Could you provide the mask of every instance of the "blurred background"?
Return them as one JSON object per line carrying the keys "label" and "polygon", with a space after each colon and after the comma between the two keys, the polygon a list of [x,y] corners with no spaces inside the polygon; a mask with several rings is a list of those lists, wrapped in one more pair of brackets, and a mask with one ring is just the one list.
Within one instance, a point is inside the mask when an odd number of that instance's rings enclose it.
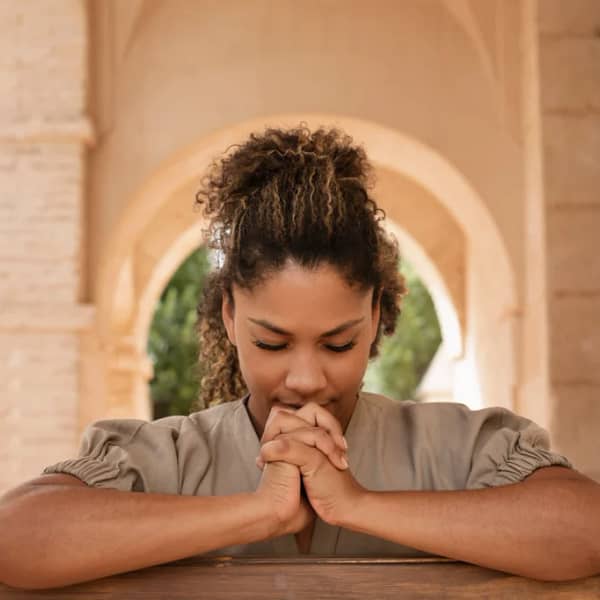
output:
{"label": "blurred background", "polygon": [[230,145],[267,126],[339,126],[364,146],[376,170],[375,199],[386,212],[389,230],[398,238],[410,291],[394,337],[386,339],[381,356],[369,365],[364,389],[422,402],[457,401],[473,409],[503,405],[548,429],[553,448],[565,454],[582,473],[600,481],[600,242],[600,0],[121,0],[0,0],[0,462],[0,492],[39,475],[44,466],[76,456],[81,434],[91,421],[107,418],[151,419],[193,411],[203,365],[197,363],[199,343],[194,334],[196,304],[212,259],[203,244],[201,215],[193,211],[194,196],[207,165]]}

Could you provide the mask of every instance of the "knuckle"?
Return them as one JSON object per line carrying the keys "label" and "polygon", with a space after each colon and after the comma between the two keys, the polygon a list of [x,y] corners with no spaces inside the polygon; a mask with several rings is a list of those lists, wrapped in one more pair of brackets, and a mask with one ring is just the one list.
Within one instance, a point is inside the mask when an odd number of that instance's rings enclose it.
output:
{"label": "knuckle", "polygon": [[328,447],[330,446],[332,441],[330,436],[328,432],[324,429],[319,427],[316,432],[316,436],[317,438],[324,446]]}
{"label": "knuckle", "polygon": [[277,438],[264,443],[261,447],[260,452],[260,456],[266,459],[272,459],[277,457],[287,452],[289,448],[289,442],[287,439],[280,437]]}
{"label": "knuckle", "polygon": [[290,440],[287,437],[281,436],[274,441],[277,443],[278,450],[283,453],[288,452],[291,446]]}

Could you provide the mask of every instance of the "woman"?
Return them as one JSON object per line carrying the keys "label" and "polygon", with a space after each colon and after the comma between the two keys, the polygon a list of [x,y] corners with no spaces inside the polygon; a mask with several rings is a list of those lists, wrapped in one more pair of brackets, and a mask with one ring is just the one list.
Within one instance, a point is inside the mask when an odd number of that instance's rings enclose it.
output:
{"label": "woman", "polygon": [[197,554],[285,554],[442,555],[530,577],[551,580],[572,579],[600,571],[599,526],[593,502],[599,497],[597,484],[576,472],[566,458],[549,450],[547,433],[534,423],[498,406],[472,412],[463,404],[398,402],[360,390],[368,359],[376,355],[381,334],[392,334],[406,287],[397,270],[398,248],[381,227],[382,214],[369,194],[371,170],[363,150],[339,130],[271,129],[250,138],[211,168],[196,199],[210,223],[208,237],[223,263],[209,278],[198,314],[204,364],[211,367],[200,388],[209,409],[149,422],[131,419],[97,421],[86,429],[78,457],[44,468],[44,475],[8,493],[2,500],[4,536],[0,556],[28,556],[28,561],[0,561],[0,580],[18,587],[55,587],[162,563]]}

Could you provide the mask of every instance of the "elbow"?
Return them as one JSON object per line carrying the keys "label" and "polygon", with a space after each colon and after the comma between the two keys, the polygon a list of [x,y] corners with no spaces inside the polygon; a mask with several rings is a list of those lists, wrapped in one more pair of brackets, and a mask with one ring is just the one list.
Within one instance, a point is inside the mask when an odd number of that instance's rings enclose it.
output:
{"label": "elbow", "polygon": [[556,565],[558,564],[549,565],[541,572],[530,575],[530,578],[546,582],[566,582],[573,581],[595,576],[600,575],[600,563],[597,557],[588,560],[580,557],[580,560],[574,561],[570,564]]}
{"label": "elbow", "polygon": [[[25,561],[20,561],[18,567],[15,561],[6,561],[0,558],[0,584],[12,588],[20,590],[42,590],[54,588],[61,588],[74,582],[68,581],[68,577],[62,577],[44,571],[39,565],[23,564]],[[1,590],[0,597],[3,597]]]}
{"label": "elbow", "polygon": [[[45,589],[52,586],[52,582],[44,581],[44,575],[37,566],[33,567],[27,564],[23,557],[19,560],[12,556],[10,548],[1,547],[0,550],[0,584],[12,588],[26,590],[34,590]],[[58,583],[53,587],[58,587]]]}
{"label": "elbow", "polygon": [[25,590],[23,591],[46,589],[42,586],[37,587],[34,585],[29,585],[20,581],[14,580],[10,578],[5,577],[4,574],[0,574],[0,584],[5,587],[17,590]]}
{"label": "elbow", "polygon": [[0,577],[0,584],[13,589],[26,591],[43,590],[63,587],[67,584],[54,583],[32,578],[22,579],[16,579]]}
{"label": "elbow", "polygon": [[27,547],[22,545],[22,540],[28,536],[23,531],[25,522],[20,514],[19,507],[26,499],[24,494],[18,493],[8,498],[8,494],[3,496],[0,503],[0,530],[3,534],[0,538],[0,584],[11,588],[27,590],[37,590],[52,587],[59,587],[60,583],[54,583],[51,578],[47,578],[44,574],[42,567],[33,559],[28,560],[28,554]]}
{"label": "elbow", "polygon": [[[574,557],[570,564],[565,564],[562,568],[557,570],[560,577],[554,581],[571,581],[600,575],[600,538],[595,536],[593,540],[589,540],[587,546],[590,550],[574,553]],[[580,547],[586,547],[582,543]]]}
{"label": "elbow", "polygon": [[22,564],[24,561],[17,567],[16,563],[11,564],[7,561],[0,561],[0,597],[4,597],[1,590],[2,585],[18,590],[32,591],[37,590],[44,590],[56,588],[60,588],[82,582],[82,579],[77,580],[68,573],[61,573],[44,569],[38,564]]}
{"label": "elbow", "polygon": [[[55,588],[60,588],[77,582],[66,573],[57,573],[44,568],[36,561],[26,561],[22,557],[18,558],[10,555],[10,547],[7,554],[4,548],[0,548],[0,588],[2,585],[21,590],[41,590]],[[0,589],[0,597],[4,597],[2,593]]]}

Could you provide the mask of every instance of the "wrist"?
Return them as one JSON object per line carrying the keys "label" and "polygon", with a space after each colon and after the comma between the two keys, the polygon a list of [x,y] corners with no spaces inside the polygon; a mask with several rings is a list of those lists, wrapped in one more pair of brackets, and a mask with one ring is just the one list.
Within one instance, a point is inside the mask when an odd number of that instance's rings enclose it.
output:
{"label": "wrist", "polygon": [[336,519],[335,525],[350,530],[366,532],[367,521],[371,505],[375,498],[377,492],[371,491],[365,488],[361,488],[351,500],[345,504]]}
{"label": "wrist", "polygon": [[268,539],[283,535],[288,532],[286,529],[288,524],[281,519],[278,513],[272,505],[268,496],[259,490],[250,493],[252,501],[256,505],[255,512],[257,516],[257,523],[260,523],[262,539]]}

